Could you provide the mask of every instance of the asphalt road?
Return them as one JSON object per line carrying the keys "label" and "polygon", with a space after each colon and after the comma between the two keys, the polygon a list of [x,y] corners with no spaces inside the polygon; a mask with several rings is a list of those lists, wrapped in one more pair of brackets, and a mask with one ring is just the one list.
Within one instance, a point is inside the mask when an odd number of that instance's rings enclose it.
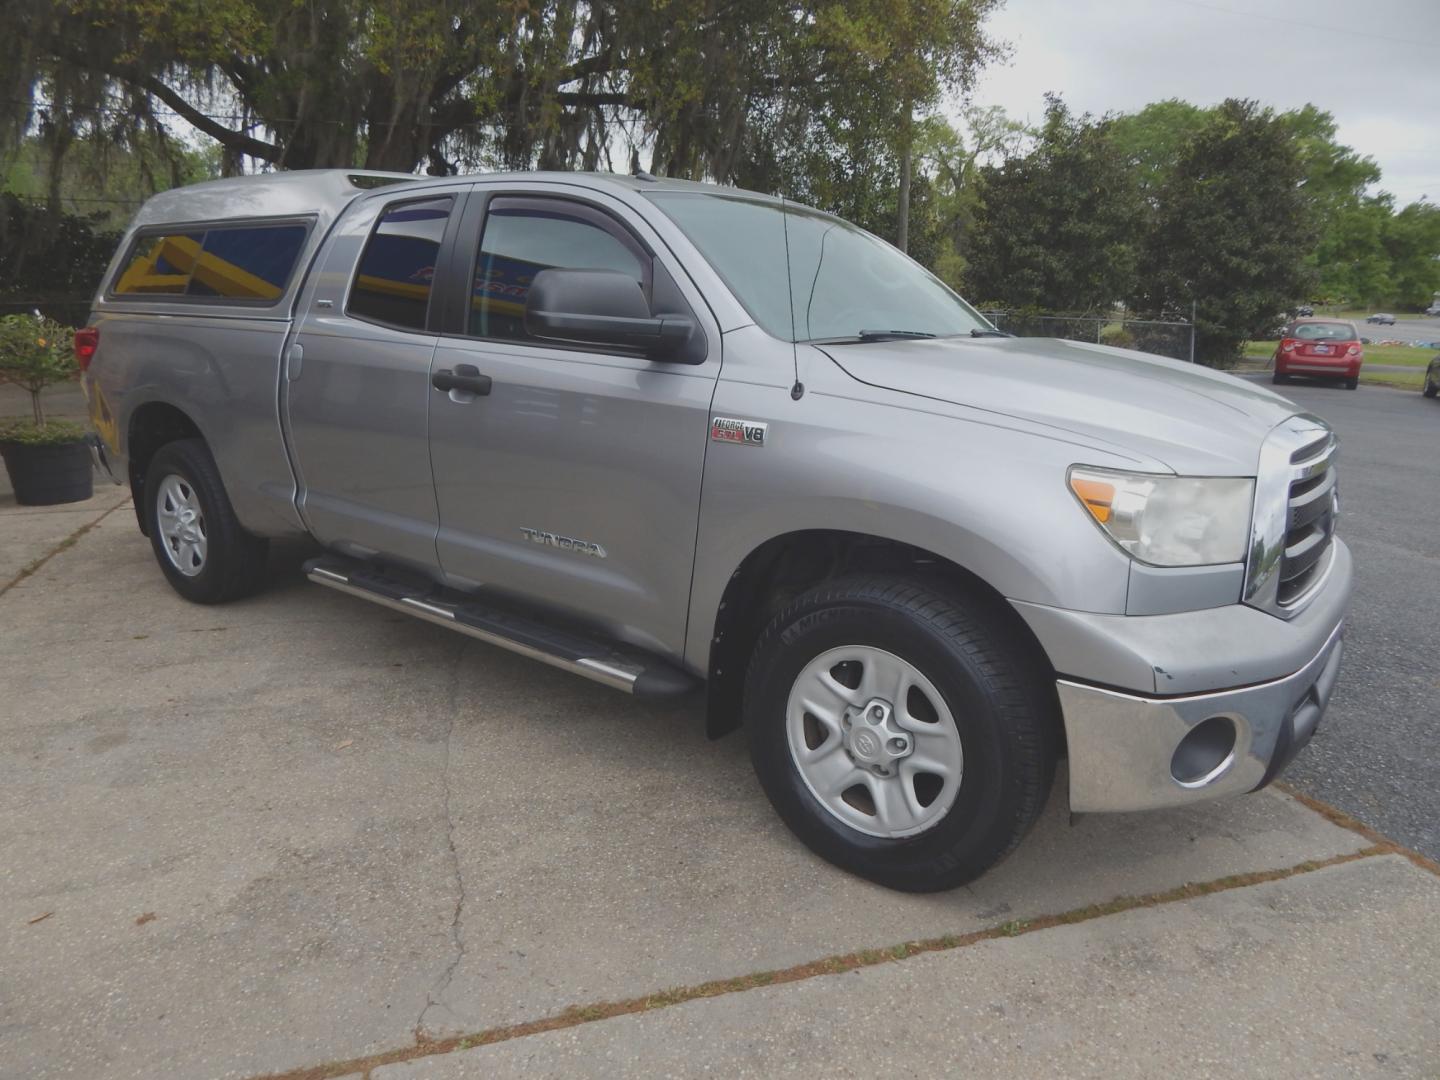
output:
{"label": "asphalt road", "polygon": [[1440,634],[1440,400],[1423,398],[1419,393],[1364,386],[1355,391],[1292,383],[1282,389],[1286,396],[1329,421],[1340,435],[1341,535],[1352,548],[1357,563],[1357,584],[1349,618],[1341,679],[1331,707],[1314,740],[1284,776],[1294,786],[1348,812],[1393,839],[1434,858],[1440,858]]}
{"label": "asphalt road", "polygon": [[1440,318],[1423,318],[1421,319],[1398,319],[1394,325],[1367,324],[1362,320],[1356,320],[1356,324],[1361,336],[1375,342],[1390,340],[1405,342],[1440,342]]}

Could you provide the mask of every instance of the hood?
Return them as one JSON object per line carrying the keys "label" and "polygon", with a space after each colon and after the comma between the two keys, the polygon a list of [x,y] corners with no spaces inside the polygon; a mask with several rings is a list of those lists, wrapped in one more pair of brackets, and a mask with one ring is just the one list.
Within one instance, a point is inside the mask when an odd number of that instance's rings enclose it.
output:
{"label": "hood", "polygon": [[1126,456],[1140,454],[1159,461],[1178,473],[1193,475],[1254,475],[1261,442],[1273,427],[1300,411],[1292,402],[1247,381],[1207,368],[1133,351],[1059,339],[1023,338],[942,338],[823,346],[822,351],[850,376],[863,383],[1028,421],[1055,430],[1056,435]]}

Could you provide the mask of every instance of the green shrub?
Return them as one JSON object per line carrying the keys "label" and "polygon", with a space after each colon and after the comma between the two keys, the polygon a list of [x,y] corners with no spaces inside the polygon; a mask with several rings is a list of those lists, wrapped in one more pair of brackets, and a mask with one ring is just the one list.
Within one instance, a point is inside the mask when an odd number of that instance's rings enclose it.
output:
{"label": "green shrub", "polygon": [[43,425],[37,425],[30,419],[17,418],[0,421],[0,443],[9,442],[34,446],[57,445],[79,441],[85,437],[87,430],[83,425],[68,420],[49,420]]}
{"label": "green shrub", "polygon": [[1134,335],[1122,324],[1117,325],[1108,325],[1101,330],[1100,339],[1102,344],[1113,347],[1133,350],[1137,348],[1137,341]]}

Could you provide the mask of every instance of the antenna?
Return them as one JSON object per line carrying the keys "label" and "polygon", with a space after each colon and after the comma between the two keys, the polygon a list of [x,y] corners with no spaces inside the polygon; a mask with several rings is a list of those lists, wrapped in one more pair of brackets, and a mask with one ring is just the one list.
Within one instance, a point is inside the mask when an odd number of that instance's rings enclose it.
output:
{"label": "antenna", "polygon": [[803,397],[805,389],[799,378],[798,369],[798,349],[793,290],[792,273],[788,235],[788,212],[786,199],[781,195],[782,222],[786,259],[786,277],[789,300],[791,329],[792,361],[794,373],[794,381],[790,393],[793,400],[798,401]]}

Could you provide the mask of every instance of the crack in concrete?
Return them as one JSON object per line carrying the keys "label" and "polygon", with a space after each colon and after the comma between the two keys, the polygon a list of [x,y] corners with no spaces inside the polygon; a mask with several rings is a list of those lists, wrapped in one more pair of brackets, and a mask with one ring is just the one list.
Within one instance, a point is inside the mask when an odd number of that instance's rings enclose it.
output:
{"label": "crack in concrete", "polygon": [[455,1016],[445,997],[466,951],[463,932],[463,918],[466,899],[466,889],[455,840],[455,824],[451,808],[451,758],[459,691],[460,667],[468,642],[461,641],[457,649],[452,666],[449,692],[446,706],[448,718],[442,774],[443,784],[443,809],[446,825],[446,837],[455,885],[456,899],[450,927],[454,956],[429,992],[414,1029],[416,1044],[423,1044],[432,1041],[425,1028],[425,1021],[432,1008],[439,1007]]}
{"label": "crack in concrete", "polygon": [[923,954],[947,952],[987,942],[1070,926],[1145,908],[1159,907],[1302,875],[1370,858],[1407,854],[1406,849],[1387,841],[1358,850],[1277,869],[1243,873],[1145,894],[1120,897],[1055,914],[1019,919],[977,930],[830,956],[781,969],[772,969],[652,992],[634,998],[571,1005],[542,1017],[376,1053],[371,1056],[296,1068],[284,1073],[263,1074],[249,1080],[333,1080],[359,1072],[368,1077],[375,1068],[499,1043],[627,1015],[657,1011],[698,1000],[725,996],[764,987],[810,980],[907,960]]}
{"label": "crack in concrete", "polygon": [[20,569],[12,579],[0,586],[0,597],[5,594],[25,580],[38,572],[54,557],[71,548],[84,536],[97,527],[114,512],[131,504],[129,499],[125,499],[69,534],[49,550]]}

